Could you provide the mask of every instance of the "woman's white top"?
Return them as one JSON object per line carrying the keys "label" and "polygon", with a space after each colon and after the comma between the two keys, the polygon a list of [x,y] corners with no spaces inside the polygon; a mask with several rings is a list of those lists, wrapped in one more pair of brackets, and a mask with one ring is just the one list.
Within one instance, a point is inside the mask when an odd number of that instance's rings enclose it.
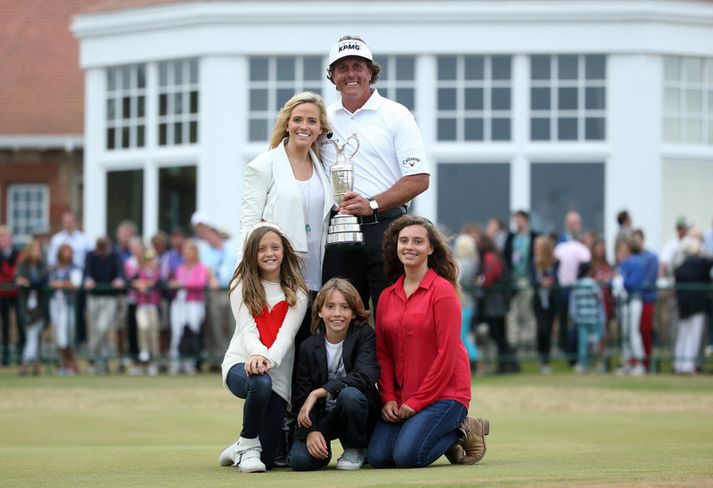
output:
{"label": "woman's white top", "polygon": [[[283,143],[277,147],[258,156],[246,166],[242,194],[240,225],[241,238],[238,253],[238,263],[241,259],[244,241],[256,224],[265,221],[277,224],[284,232],[294,248],[304,258],[309,251],[307,226],[308,220],[303,202],[303,192],[298,181],[295,177]],[[320,238],[320,250],[326,243],[329,216],[334,203],[334,199],[329,178],[322,164],[311,149],[309,153],[316,174],[321,184],[322,204],[313,210],[310,202],[310,213],[317,212],[318,207],[322,223]],[[319,272],[321,272],[323,253],[320,253]]]}
{"label": "woman's white top", "polygon": [[303,274],[309,290],[318,291],[322,284],[322,264],[324,245],[322,238],[325,222],[323,218],[324,196],[322,184],[317,171],[313,171],[309,180],[299,182],[303,198],[302,202],[305,219],[305,227],[308,253],[302,256],[304,260],[304,267]]}

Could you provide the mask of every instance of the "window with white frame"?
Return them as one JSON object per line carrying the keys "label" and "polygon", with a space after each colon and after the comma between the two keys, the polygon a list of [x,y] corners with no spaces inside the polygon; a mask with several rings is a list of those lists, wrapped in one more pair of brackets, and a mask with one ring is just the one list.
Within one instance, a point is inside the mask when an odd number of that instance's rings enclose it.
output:
{"label": "window with white frame", "polygon": [[321,94],[322,88],[322,81],[325,76],[322,57],[318,56],[256,56],[249,59],[249,141],[258,142],[265,141],[270,138],[276,117],[282,107],[294,94],[304,91],[309,91]]}
{"label": "window with white frame", "polygon": [[512,87],[511,64],[511,56],[503,55],[492,56],[474,55],[446,55],[437,57],[437,140],[442,141],[511,141],[512,104],[511,99]]}
{"label": "window with white frame", "polygon": [[530,139],[534,141],[584,141],[605,139],[606,105],[606,57],[602,55],[536,55],[530,57]]}
{"label": "window with white frame", "polygon": [[415,70],[415,56],[407,56],[393,55],[391,56],[376,56],[374,60],[381,66],[382,70],[376,83],[378,89],[382,96],[394,100],[408,108],[413,114],[415,111],[415,93],[416,89]]}
{"label": "window with white frame", "polygon": [[664,138],[665,142],[692,144],[713,144],[713,58],[681,57],[665,57],[664,62]]}
{"label": "window with white frame", "polygon": [[106,143],[105,147],[109,150],[140,148],[145,146],[146,77],[146,69],[144,64],[112,67],[107,69],[106,121]]}
{"label": "window with white frame", "polygon": [[193,59],[158,62],[158,142],[159,146],[194,144],[198,142],[199,77],[198,72],[198,61]]}
{"label": "window with white frame", "polygon": [[26,243],[31,239],[33,234],[38,228],[49,228],[49,190],[47,184],[14,184],[9,186],[7,194],[7,206],[8,224],[16,241],[20,243]]}

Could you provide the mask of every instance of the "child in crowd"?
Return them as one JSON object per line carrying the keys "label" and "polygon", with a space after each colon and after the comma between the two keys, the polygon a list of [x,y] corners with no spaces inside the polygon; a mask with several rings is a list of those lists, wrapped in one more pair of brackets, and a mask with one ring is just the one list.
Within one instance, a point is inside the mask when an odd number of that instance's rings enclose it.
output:
{"label": "child in crowd", "polygon": [[19,288],[19,303],[20,319],[25,327],[26,337],[19,374],[24,375],[28,374],[31,366],[33,375],[40,375],[40,342],[42,332],[46,324],[48,269],[43,259],[42,250],[39,241],[33,240],[26,245],[22,254],[22,259],[17,270],[16,284]]}
{"label": "child in crowd", "polygon": [[[126,317],[125,324],[118,329],[120,333],[123,327],[126,332],[126,340],[128,344],[128,349],[129,357],[122,357],[120,370],[125,369],[131,374],[140,374],[140,369],[134,366],[134,361],[137,359],[139,350],[138,345],[138,328],[136,320],[137,298],[137,290],[133,288],[133,281],[137,279],[140,268],[142,258],[146,250],[146,247],[140,236],[134,236],[129,239],[129,244],[130,256],[125,259],[123,269],[128,288],[126,299]],[[123,344],[124,335],[119,333],[119,339],[122,343],[118,349],[121,355],[126,351]]]}
{"label": "child in crowd", "polygon": [[175,375],[182,371],[191,376],[196,373],[196,361],[200,351],[200,340],[201,326],[205,316],[205,290],[210,278],[210,270],[200,262],[198,248],[193,240],[185,240],[182,250],[184,261],[177,269],[175,279],[170,282],[171,287],[178,290],[176,296],[171,305],[171,336],[169,373]]}
{"label": "child in crowd", "polygon": [[237,441],[224,449],[219,458],[220,466],[237,466],[242,472],[262,472],[272,467],[285,413],[291,397],[291,383],[294,353],[294,340],[308,307],[308,289],[300,272],[301,260],[282,231],[275,225],[264,222],[257,225],[248,236],[243,247],[243,256],[231,280],[229,295],[236,324],[235,331],[222,364],[223,385],[237,397],[244,399],[242,431]]}
{"label": "child in crowd", "polygon": [[56,265],[50,272],[50,285],[54,290],[50,302],[50,317],[55,329],[55,339],[60,355],[60,363],[59,375],[64,376],[70,376],[78,373],[78,368],[73,349],[73,344],[75,336],[75,307],[77,291],[82,281],[82,271],[73,262],[73,249],[67,244],[62,244],[57,251]]}
{"label": "child in crowd", "polygon": [[578,333],[578,361],[574,371],[580,374],[588,372],[589,368],[589,355],[588,351],[590,346],[598,355],[600,351],[600,345],[605,318],[603,293],[599,285],[592,276],[590,263],[586,262],[579,265],[578,278],[571,291],[569,306],[569,312]]}
{"label": "child in crowd", "polygon": [[369,316],[357,291],[346,279],[332,278],[320,290],[312,307],[311,336],[301,344],[292,408],[299,413],[297,439],[290,450],[289,465],[296,471],[314,470],[327,466],[331,457],[331,440],[339,438],[345,453],[337,460],[336,469],[358,470],[364,462],[369,435],[377,419],[380,408],[380,401],[376,386],[379,370],[375,352],[375,333],[367,321]]}
{"label": "child in crowd", "polygon": [[158,367],[156,362],[159,356],[159,330],[160,326],[159,307],[161,298],[160,275],[157,256],[153,250],[146,250],[142,258],[137,277],[133,282],[133,286],[137,291],[137,303],[136,318],[138,331],[139,353],[138,358],[140,362],[146,364],[146,370],[149,375],[154,376],[158,374]]}
{"label": "child in crowd", "polygon": [[454,244],[454,253],[456,261],[458,265],[458,281],[461,287],[461,313],[462,317],[461,326],[461,339],[465,346],[470,360],[472,373],[474,373],[478,367],[478,350],[474,339],[473,328],[475,309],[476,304],[475,295],[476,288],[475,283],[477,271],[477,245],[475,240],[471,235],[464,233],[456,237]]}

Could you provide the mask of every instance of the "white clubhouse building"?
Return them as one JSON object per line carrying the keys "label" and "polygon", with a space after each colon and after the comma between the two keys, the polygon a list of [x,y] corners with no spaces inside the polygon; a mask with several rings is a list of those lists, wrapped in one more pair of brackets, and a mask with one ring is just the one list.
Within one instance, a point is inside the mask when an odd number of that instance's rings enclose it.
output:
{"label": "white clubhouse building", "polygon": [[531,210],[535,227],[542,231],[559,230],[566,210],[580,211],[585,228],[597,230],[611,243],[616,232],[616,212],[628,208],[636,226],[646,229],[649,246],[657,251],[671,236],[679,214],[708,230],[713,218],[713,2],[632,0],[614,1],[306,1],[212,1],[130,2],[132,8],[109,7],[75,16],[71,29],[80,41],[80,63],[85,72],[84,230],[92,238],[108,232],[124,217],[136,219],[145,235],[188,223],[191,213],[198,208],[235,236],[238,232],[243,166],[266,147],[277,110],[295,91],[318,91],[331,103],[338,95],[326,77],[326,55],[342,34],[359,35],[367,42],[385,71],[376,86],[382,94],[408,106],[416,116],[426,144],[432,175],[430,189],[416,200],[414,210],[456,231],[464,222],[485,222],[490,216],[505,218],[515,209]]}

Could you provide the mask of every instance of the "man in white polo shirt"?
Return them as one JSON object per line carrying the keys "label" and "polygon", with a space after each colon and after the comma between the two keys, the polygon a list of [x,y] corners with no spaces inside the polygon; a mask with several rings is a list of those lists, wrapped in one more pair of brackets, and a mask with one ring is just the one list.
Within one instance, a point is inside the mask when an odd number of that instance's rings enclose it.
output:
{"label": "man in white polo shirt", "polygon": [[[329,53],[328,79],[335,85],[342,98],[328,107],[328,116],[333,129],[332,139],[341,146],[352,134],[359,140],[359,150],[350,162],[354,164],[354,191],[346,193],[341,203],[337,202],[342,213],[359,216],[366,244],[365,249],[327,250],[324,258],[323,273],[324,282],[335,275],[347,278],[357,289],[367,307],[371,298],[375,310],[380,293],[387,285],[383,270],[383,255],[382,244],[384,232],[392,221],[405,213],[410,201],[428,188],[430,176],[421,134],[413,116],[406,107],[383,97],[371,86],[378,78],[381,68],[373,59],[370,49],[361,38],[353,36],[345,36],[339,40]],[[325,139],[320,141],[322,158],[328,169],[336,163],[336,148]]]}

